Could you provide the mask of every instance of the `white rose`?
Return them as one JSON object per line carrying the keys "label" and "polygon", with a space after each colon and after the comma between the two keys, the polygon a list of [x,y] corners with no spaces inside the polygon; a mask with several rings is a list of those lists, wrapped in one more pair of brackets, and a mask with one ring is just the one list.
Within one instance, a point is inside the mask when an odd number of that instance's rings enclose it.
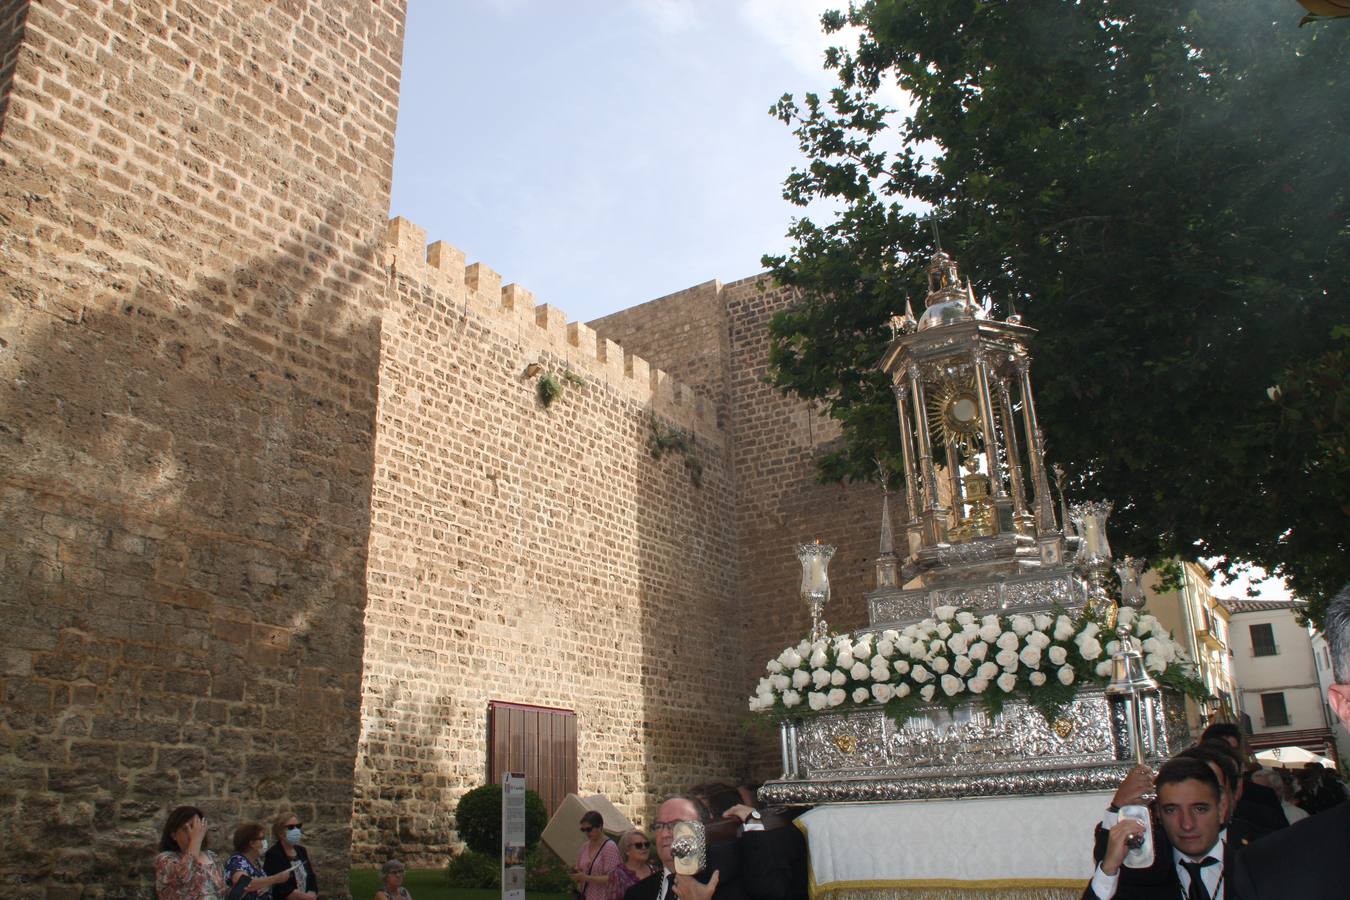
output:
{"label": "white rose", "polygon": [[947,646],[953,653],[960,654],[966,653],[969,643],[966,637],[962,634],[954,634],[947,640]]}
{"label": "white rose", "polygon": [[1038,613],[1033,618],[1033,622],[1036,629],[1040,631],[1048,631],[1051,627],[1054,621],[1052,617],[1044,613]]}
{"label": "white rose", "polygon": [[969,641],[974,641],[979,637],[980,627],[976,622],[963,626],[960,633]]}
{"label": "white rose", "polygon": [[1047,655],[1050,661],[1053,665],[1060,666],[1064,665],[1067,659],[1067,650],[1062,646],[1056,645],[1049,648]]}
{"label": "white rose", "polygon": [[1154,628],[1154,636],[1163,641],[1171,640],[1170,631],[1160,625]]}
{"label": "white rose", "polygon": [[911,678],[915,681],[921,684],[934,678],[929,671],[921,665],[915,665],[911,671]]}
{"label": "white rose", "polygon": [[824,668],[817,668],[812,671],[812,679],[815,687],[820,688],[828,685],[831,679],[831,674],[829,670]]}
{"label": "white rose", "polygon": [[975,621],[975,617],[972,613],[965,611],[956,614],[955,618],[958,623],[963,626],[967,626],[973,624]]}
{"label": "white rose", "polygon": [[1043,649],[1051,644],[1051,638],[1044,633],[1037,631],[1026,636],[1026,643],[1030,646],[1036,647],[1038,649]]}
{"label": "white rose", "polygon": [[1118,626],[1122,626],[1129,627],[1133,625],[1137,617],[1136,611],[1130,607],[1122,607],[1118,613]]}
{"label": "white rose", "polygon": [[886,629],[881,632],[881,638],[894,644],[899,640],[899,633],[893,629]]}
{"label": "white rose", "polygon": [[995,657],[995,662],[1004,669],[1011,671],[1015,671],[1018,666],[1018,662],[1019,656],[1017,651],[1013,650],[1000,650]]}
{"label": "white rose", "polygon": [[853,644],[850,635],[840,635],[835,639],[834,648],[836,653],[847,652],[851,652]]}
{"label": "white rose", "polygon": [[877,643],[877,654],[886,659],[890,658],[894,655],[895,649],[895,644],[890,640],[884,638]]}
{"label": "white rose", "polygon": [[942,640],[934,640],[929,645],[928,649],[930,654],[935,654],[933,655],[944,653],[946,649],[946,643]]}
{"label": "white rose", "polygon": [[1082,640],[1095,637],[1100,631],[1100,627],[1096,622],[1088,621],[1079,633],[1078,639]]}
{"label": "white rose", "polygon": [[1156,617],[1150,614],[1145,614],[1140,617],[1138,627],[1139,631],[1146,633],[1155,631],[1158,627],[1158,621]]}
{"label": "white rose", "polygon": [[928,653],[928,647],[925,641],[915,640],[907,654],[913,659],[923,659],[927,657]]}
{"label": "white rose", "polygon": [[854,646],[853,651],[853,656],[855,661],[864,662],[868,662],[872,656],[872,648],[870,643],[862,643]]}
{"label": "white rose", "polygon": [[865,680],[869,674],[869,668],[864,662],[855,662],[849,671],[849,675],[855,680]]}
{"label": "white rose", "polygon": [[809,663],[812,668],[819,669],[826,667],[828,664],[828,656],[825,648],[821,648],[814,651],[810,658]]}
{"label": "white rose", "polygon": [[1162,643],[1155,637],[1146,638],[1142,643],[1142,649],[1145,654],[1161,655]]}
{"label": "white rose", "polygon": [[980,620],[983,627],[1000,627],[999,617],[995,614],[987,614]]}
{"label": "white rose", "polygon": [[1150,670],[1158,674],[1163,674],[1166,670],[1168,662],[1160,656],[1155,654],[1150,654],[1145,656],[1144,662],[1146,667]]}
{"label": "white rose", "polygon": [[841,686],[846,683],[847,679],[846,673],[839,669],[836,669],[831,672],[830,683],[835,686]]}
{"label": "white rose", "polygon": [[927,631],[931,631],[936,628],[938,623],[935,618],[929,617],[918,623],[918,627],[922,630]]}
{"label": "white rose", "polygon": [[1121,642],[1118,640],[1114,640],[1106,643],[1105,648],[1105,653],[1110,656],[1116,655],[1121,650]]}
{"label": "white rose", "polygon": [[1085,642],[1079,644],[1080,653],[1085,660],[1094,660],[1102,654],[1102,648],[1099,642],[1094,639],[1090,639]]}
{"label": "white rose", "polygon": [[796,691],[789,690],[783,693],[782,698],[783,705],[786,707],[793,707],[801,703],[801,695]]}
{"label": "white rose", "polygon": [[952,667],[956,674],[964,676],[973,668],[973,663],[969,656],[959,655],[954,660]]}
{"label": "white rose", "polygon": [[1053,634],[1055,640],[1062,641],[1069,640],[1074,634],[1074,626],[1072,621],[1066,615],[1061,615],[1057,617]]}
{"label": "white rose", "polygon": [[811,674],[803,669],[798,669],[793,672],[791,679],[792,686],[797,689],[802,689],[808,686],[811,682]]}
{"label": "white rose", "polygon": [[978,678],[987,682],[994,679],[999,674],[999,667],[995,662],[989,661],[980,665],[976,672]]}
{"label": "white rose", "polygon": [[894,696],[895,692],[891,685],[883,683],[872,684],[871,691],[872,696],[878,703],[884,703],[890,700]]}
{"label": "white rose", "polygon": [[782,674],[771,676],[771,682],[775,690],[779,691],[783,691],[789,688],[791,683],[789,676]]}
{"label": "white rose", "polygon": [[945,639],[951,636],[953,631],[949,624],[944,622],[938,625],[936,632],[939,637]]}
{"label": "white rose", "polygon": [[836,654],[835,665],[841,669],[845,669],[851,668],[855,661],[854,657],[851,650],[845,650]]}
{"label": "white rose", "polygon": [[1063,666],[1058,669],[1058,677],[1060,682],[1065,685],[1069,685],[1073,683],[1075,678],[1075,672],[1070,666]]}
{"label": "white rose", "polygon": [[942,605],[935,608],[934,613],[937,620],[949,620],[955,617],[957,611],[957,607],[953,605]]}
{"label": "white rose", "polygon": [[908,635],[902,635],[894,644],[898,652],[907,654],[913,646],[914,642],[913,638]]}
{"label": "white rose", "polygon": [[967,654],[973,659],[978,661],[985,659],[988,649],[988,644],[982,641],[975,643],[969,647]]}
{"label": "white rose", "polygon": [[1038,671],[1033,671],[1028,679],[1033,686],[1041,686],[1046,682],[1047,678],[1044,672]]}
{"label": "white rose", "polygon": [[920,695],[925,702],[931,701],[936,691],[936,686],[931,684],[930,684],[923,687],[920,691]]}
{"label": "white rose", "polygon": [[1111,660],[1107,659],[1098,664],[1095,668],[1095,673],[1100,677],[1109,677],[1112,673],[1113,666]]}
{"label": "white rose", "polygon": [[844,703],[846,699],[846,694],[844,690],[840,688],[834,688],[827,694],[827,702],[830,707],[836,707]]}
{"label": "white rose", "polygon": [[880,666],[874,665],[870,670],[869,675],[872,681],[877,682],[886,682],[890,680],[891,674],[890,669],[883,660]]}
{"label": "white rose", "polygon": [[1020,642],[1018,636],[1014,632],[1010,631],[1001,634],[997,639],[996,646],[1003,650],[1016,650],[1019,646]]}
{"label": "white rose", "polygon": [[1034,623],[1030,617],[1023,615],[1013,615],[1010,620],[1011,629],[1019,636],[1025,636],[1034,630]]}
{"label": "white rose", "polygon": [[978,636],[984,641],[992,643],[996,641],[1003,632],[998,623],[993,624],[985,624],[981,626],[978,632]]}
{"label": "white rose", "polygon": [[950,674],[942,675],[941,682],[942,689],[947,696],[953,696],[965,689],[965,685],[962,679]]}
{"label": "white rose", "polygon": [[859,687],[853,690],[852,697],[853,701],[860,704],[865,702],[870,699],[871,694],[868,688],[863,687]]}
{"label": "white rose", "polygon": [[818,711],[824,708],[826,704],[826,695],[815,691],[808,693],[807,697],[808,705],[810,709]]}
{"label": "white rose", "polygon": [[950,664],[947,658],[939,656],[932,660],[929,667],[937,674],[944,674],[949,670]]}
{"label": "white rose", "polygon": [[1041,650],[1033,646],[1027,646],[1020,652],[1019,657],[1023,664],[1031,668],[1035,668],[1039,666],[1041,659]]}
{"label": "white rose", "polygon": [[911,691],[910,686],[906,683],[902,683],[897,685],[894,692],[894,696],[897,697],[902,698],[908,695]]}
{"label": "white rose", "polygon": [[784,649],[777,660],[787,669],[796,669],[802,662],[800,654],[793,648]]}
{"label": "white rose", "polygon": [[893,667],[897,674],[904,676],[903,675],[910,671],[910,663],[905,660],[898,660],[893,663]]}
{"label": "white rose", "polygon": [[977,677],[972,679],[967,683],[967,687],[970,692],[977,694],[984,692],[989,684],[988,680]]}
{"label": "white rose", "polygon": [[996,682],[999,688],[1005,692],[1012,692],[1016,686],[1016,676],[1010,673],[1006,673],[999,676]]}
{"label": "white rose", "polygon": [[1176,643],[1169,641],[1164,641],[1160,654],[1166,661],[1170,663],[1176,660],[1179,647]]}
{"label": "white rose", "polygon": [[768,661],[766,668],[769,672],[776,674],[783,671],[783,665],[776,659]]}

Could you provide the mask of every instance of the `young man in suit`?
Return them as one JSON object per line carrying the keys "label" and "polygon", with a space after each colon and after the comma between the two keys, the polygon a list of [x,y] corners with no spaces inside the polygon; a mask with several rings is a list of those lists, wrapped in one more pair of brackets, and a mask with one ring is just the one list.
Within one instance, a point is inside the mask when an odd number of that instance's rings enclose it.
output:
{"label": "young man in suit", "polygon": [[1233,862],[1220,835],[1228,813],[1226,795],[1210,766],[1197,759],[1181,757],[1169,760],[1161,766],[1154,784],[1157,795],[1156,808],[1171,849],[1159,847],[1155,852],[1169,854],[1170,864],[1161,869],[1161,877],[1146,884],[1124,884],[1121,879],[1122,865],[1128,849],[1127,841],[1143,834],[1144,825],[1131,819],[1119,820],[1109,831],[1104,856],[1083,896],[1083,900],[1176,900],[1179,896],[1191,900],[1233,900],[1226,892],[1227,874]]}
{"label": "young man in suit", "polygon": [[[1345,802],[1334,808],[1296,823],[1254,843],[1239,857],[1234,886],[1241,900],[1279,900],[1296,897],[1302,900],[1345,900],[1350,886],[1350,802]],[[1342,722],[1350,728],[1350,585],[1345,585],[1330,603],[1326,619],[1325,635],[1330,645],[1334,683],[1328,689],[1328,703]]]}

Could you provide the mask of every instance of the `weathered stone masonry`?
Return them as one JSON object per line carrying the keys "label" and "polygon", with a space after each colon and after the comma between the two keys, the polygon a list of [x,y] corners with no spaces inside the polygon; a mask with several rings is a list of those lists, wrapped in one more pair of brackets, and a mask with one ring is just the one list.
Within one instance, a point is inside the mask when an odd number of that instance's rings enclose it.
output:
{"label": "weathered stone masonry", "polygon": [[[757,280],[704,284],[585,326],[565,316],[401,220],[386,225],[404,15],[402,0],[55,0],[8,4],[0,15],[0,613],[0,890],[9,897],[143,896],[157,831],[169,806],[194,802],[209,812],[218,849],[236,822],[296,809],[328,890],[342,896],[349,861],[370,862],[389,852],[437,865],[452,841],[452,802],[486,777],[485,709],[492,698],[576,709],[581,783],[646,821],[658,796],[710,775],[772,774],[773,761],[737,727],[762,659],[805,631],[792,543],[816,537],[836,544],[834,626],[859,626],[878,513],[876,492],[815,485],[811,459],[838,435],[815,413],[764,385],[768,318],[792,297]],[[647,449],[651,421],[692,434],[703,481],[695,486],[678,453],[655,461]],[[527,364],[585,378],[544,409]]]}

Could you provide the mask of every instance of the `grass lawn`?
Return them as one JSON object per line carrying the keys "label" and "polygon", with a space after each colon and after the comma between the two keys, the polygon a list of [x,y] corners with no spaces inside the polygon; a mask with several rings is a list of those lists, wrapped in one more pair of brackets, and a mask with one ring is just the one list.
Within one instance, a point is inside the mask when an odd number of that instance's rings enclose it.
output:
{"label": "grass lawn", "polygon": [[[404,885],[415,900],[493,900],[501,896],[500,890],[453,889],[447,886],[445,868],[433,869],[407,869]],[[349,888],[354,900],[371,900],[381,884],[379,871],[375,869],[351,869],[349,879]],[[568,900],[568,894],[527,893],[527,897],[539,900]]]}

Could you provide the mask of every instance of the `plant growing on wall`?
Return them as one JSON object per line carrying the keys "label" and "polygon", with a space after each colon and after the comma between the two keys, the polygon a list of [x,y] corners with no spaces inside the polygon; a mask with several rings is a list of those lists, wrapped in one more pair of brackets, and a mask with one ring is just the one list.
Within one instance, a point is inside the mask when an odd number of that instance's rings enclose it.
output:
{"label": "plant growing on wall", "polygon": [[564,369],[560,375],[551,371],[546,371],[540,376],[537,386],[537,393],[542,404],[547,408],[564,393],[566,383],[582,387],[585,383],[585,379],[569,369]]}
{"label": "plant growing on wall", "polygon": [[669,452],[675,452],[682,455],[684,465],[695,487],[701,487],[703,464],[697,453],[694,439],[691,434],[681,429],[664,425],[653,415],[649,420],[649,433],[647,446],[653,459],[659,461]]}

